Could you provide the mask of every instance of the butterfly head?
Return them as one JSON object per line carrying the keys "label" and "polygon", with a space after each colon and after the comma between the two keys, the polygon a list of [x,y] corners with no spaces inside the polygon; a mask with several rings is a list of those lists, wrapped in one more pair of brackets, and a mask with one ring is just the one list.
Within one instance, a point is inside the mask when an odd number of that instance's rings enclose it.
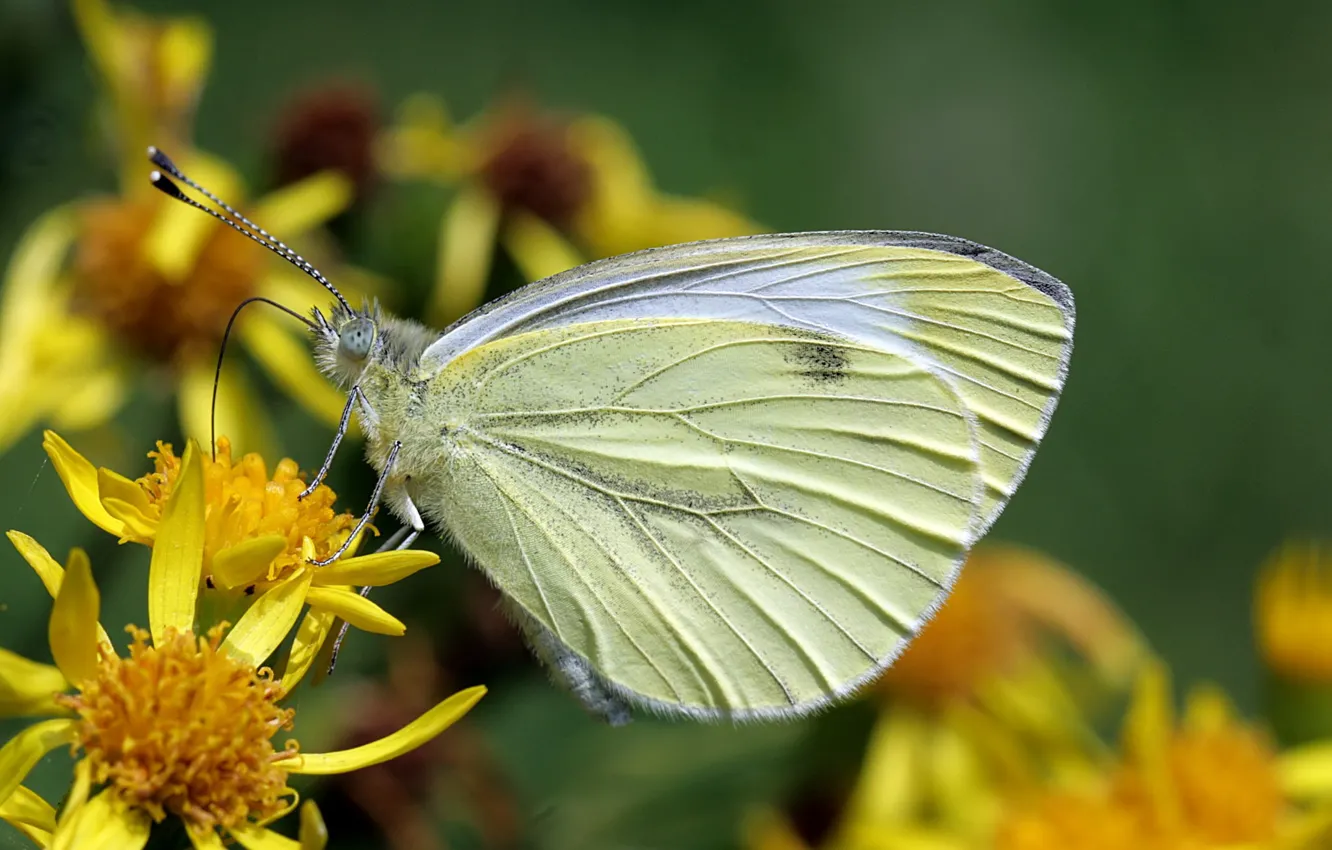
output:
{"label": "butterfly head", "polygon": [[383,349],[382,318],[377,304],[365,304],[358,310],[336,303],[326,316],[317,308],[312,312],[315,358],[322,371],[331,379],[344,388],[349,388]]}

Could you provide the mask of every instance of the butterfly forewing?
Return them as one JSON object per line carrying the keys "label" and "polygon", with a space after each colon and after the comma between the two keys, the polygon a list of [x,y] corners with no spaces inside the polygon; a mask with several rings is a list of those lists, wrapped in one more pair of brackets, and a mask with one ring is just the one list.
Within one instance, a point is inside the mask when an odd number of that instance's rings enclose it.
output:
{"label": "butterfly forewing", "polygon": [[618,693],[659,709],[701,716],[777,716],[805,712],[847,692],[889,664],[945,595],[969,546],[996,517],[1024,473],[1062,387],[1072,340],[1073,304],[1064,285],[1032,267],[967,241],[918,234],[836,233],[724,240],[656,250],[595,263],[533,285],[459,323],[426,351],[420,363],[445,422],[446,470],[418,490],[438,495],[422,507],[446,526],[506,595]]}
{"label": "butterfly forewing", "polygon": [[605,319],[707,318],[754,321],[848,338],[925,363],[949,379],[981,423],[982,461],[987,489],[983,514],[988,528],[1018,485],[1053,412],[1071,354],[1074,317],[1072,297],[1063,284],[1032,266],[966,240],[920,233],[850,232],[747,237],[655,249],[589,264],[525,288],[461,321],[424,354],[423,365],[437,369],[469,349],[505,335]]}

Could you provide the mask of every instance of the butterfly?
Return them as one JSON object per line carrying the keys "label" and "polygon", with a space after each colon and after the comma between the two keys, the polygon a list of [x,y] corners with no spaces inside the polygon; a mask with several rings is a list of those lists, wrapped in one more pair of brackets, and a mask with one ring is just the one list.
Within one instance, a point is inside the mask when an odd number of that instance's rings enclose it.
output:
{"label": "butterfly", "polygon": [[[805,715],[848,696],[890,666],[948,595],[968,551],[993,523],[1024,476],[1065,383],[1074,330],[1074,303],[1066,285],[1024,262],[964,239],[917,232],[849,231],[731,238],[653,249],[590,263],[518,289],[440,332],[370,307],[354,308],[315,272],[338,300],[330,310],[312,312],[313,353],[325,374],[349,393],[330,461],[354,408],[366,435],[368,460],[380,474],[370,506],[382,500],[405,524],[388,545],[409,545],[428,525],[452,540],[503,594],[506,607],[539,657],[590,710],[615,724],[629,720],[631,707],[699,719],[774,719]],[[209,194],[267,246],[310,270],[295,253]],[[187,198],[159,173],[155,184],[241,229],[239,225]],[[158,153],[159,167],[207,195]]]}

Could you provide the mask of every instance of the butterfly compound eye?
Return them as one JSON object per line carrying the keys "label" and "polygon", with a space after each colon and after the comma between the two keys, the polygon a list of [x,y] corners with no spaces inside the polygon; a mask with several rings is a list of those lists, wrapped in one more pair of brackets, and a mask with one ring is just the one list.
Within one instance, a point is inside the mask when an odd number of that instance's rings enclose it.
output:
{"label": "butterfly compound eye", "polygon": [[357,319],[347,325],[340,333],[338,346],[340,355],[353,360],[364,360],[369,354],[375,335],[375,327],[371,321],[364,319]]}

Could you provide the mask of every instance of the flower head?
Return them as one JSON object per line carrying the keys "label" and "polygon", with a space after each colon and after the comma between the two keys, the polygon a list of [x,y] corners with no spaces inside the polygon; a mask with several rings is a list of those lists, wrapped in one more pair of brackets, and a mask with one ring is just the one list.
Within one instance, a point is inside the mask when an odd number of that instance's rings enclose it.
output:
{"label": "flower head", "polygon": [[761,232],[759,226],[719,203],[659,193],[627,133],[608,119],[592,116],[560,117],[542,114],[524,101],[511,101],[461,127],[453,126],[441,101],[422,94],[403,104],[398,121],[384,136],[380,160],[385,173],[401,178],[424,178],[459,184],[459,191],[443,223],[436,297],[430,318],[444,325],[478,304],[483,296],[494,244],[500,242],[529,280],[545,277],[591,259],[667,244]]}
{"label": "flower head", "polygon": [[1025,675],[1033,667],[1053,660],[1062,647],[1074,650],[1097,680],[1114,685],[1126,684],[1144,653],[1143,643],[1131,623],[1094,587],[1063,566],[1030,549],[1006,544],[983,544],[972,553],[956,585],[936,615],[881,678],[879,688],[888,697],[936,707],[951,701],[983,698],[996,682]]}
{"label": "flower head", "polygon": [[[148,144],[169,146],[175,159],[195,177],[288,241],[298,243],[349,204],[353,189],[346,177],[328,171],[313,175],[260,199],[247,202],[239,176],[228,164],[188,146],[189,123],[211,56],[212,33],[199,19],[156,19],[113,8],[100,0],[75,0],[75,16],[106,93],[116,157],[121,160],[122,188],[117,196],[84,198],[43,215],[22,235],[11,256],[0,296],[0,370],[8,377],[0,389],[0,403],[11,413],[0,427],[0,451],[42,420],[73,429],[104,423],[123,404],[131,374],[148,364],[173,381],[186,433],[199,439],[207,435],[216,351],[229,317],[241,300],[258,294],[282,303],[306,305],[315,291],[303,276],[212,219],[151,190],[144,150]],[[336,424],[344,399],[317,374],[297,330],[257,310],[238,326],[237,338],[275,382],[314,413]],[[269,439],[266,416],[252,403],[243,370],[230,363],[222,372],[217,411],[222,428],[244,445],[259,446]]]}
{"label": "flower head", "polygon": [[[220,619],[232,617],[262,600],[267,592],[296,583],[302,586],[316,621],[326,632],[333,614],[362,629],[392,635],[403,634],[404,624],[352,589],[356,585],[387,585],[438,562],[437,554],[419,550],[402,550],[343,558],[329,566],[313,569],[308,562],[326,557],[342,546],[357,520],[351,513],[334,511],[335,493],[323,484],[305,499],[298,498],[306,486],[294,461],[283,458],[270,475],[261,455],[250,453],[235,461],[226,438],[219,439],[217,458],[210,458],[191,446],[182,458],[163,442],[150,454],[154,470],[134,480],[107,469],[97,469],[56,433],[46,431],[44,445],[73,502],[90,521],[122,540],[154,546],[154,559],[163,539],[185,540],[191,548],[198,546],[200,566],[194,573],[195,590]],[[192,481],[184,500],[177,498],[188,481]]]}
{"label": "flower head", "polygon": [[1332,684],[1332,548],[1310,542],[1292,542],[1283,546],[1271,556],[1260,572],[1254,599],[1254,617],[1258,649],[1268,668],[1286,679],[1308,683]]}
{"label": "flower head", "polygon": [[[13,695],[6,708],[30,716],[54,715],[25,728],[0,749],[0,816],[39,818],[31,827],[50,834],[56,846],[83,846],[95,839],[127,847],[143,847],[152,822],[173,816],[182,820],[196,847],[218,847],[222,833],[247,846],[266,839],[265,824],[295,807],[296,797],[287,784],[289,775],[342,773],[386,761],[425,743],[462,716],[486,691],[478,686],[453,695],[399,730],[353,749],[323,754],[303,753],[292,740],[279,746],[274,739],[295,726],[295,711],[279,705],[312,664],[335,615],[315,609],[302,620],[280,678],[262,665],[295,627],[310,590],[312,571],[303,568],[268,588],[229,630],[219,623],[198,631],[196,597],[203,558],[203,475],[195,446],[190,445],[164,503],[148,578],[149,631],[128,627],[133,639],[127,658],[118,656],[99,620],[100,597],[86,557],[76,550],[63,570],[37,542],[14,531],[8,535],[54,597],[49,633],[54,667],[0,654],[0,692]],[[27,798],[19,783],[47,751],[68,743],[79,756],[74,784],[61,819],[18,805]],[[302,816],[303,832],[319,833],[317,816]]]}
{"label": "flower head", "polygon": [[235,827],[250,822],[264,822],[289,810],[294,795],[280,762],[295,755],[299,748],[293,739],[279,752],[273,746],[274,735],[293,729],[294,710],[276,705],[283,693],[267,668],[257,670],[220,650],[226,625],[219,624],[200,637],[168,629],[162,642],[153,645],[146,630],[128,628],[133,638],[128,659],[110,655],[99,664],[94,678],[80,682],[78,693],[58,696],[55,702],[79,715],[73,735],[88,764],[93,783],[107,785],[124,804],[147,811],[156,822],[169,813],[201,826]]}
{"label": "flower head", "polygon": [[1136,683],[1134,698],[1125,719],[1121,749],[1106,766],[1100,780],[1080,788],[1052,788],[1012,807],[995,834],[998,850],[1081,850],[1125,846],[1149,848],[1312,847],[1323,845],[1306,841],[1323,830],[1325,815],[1309,816],[1292,798],[1283,776],[1283,756],[1264,730],[1237,717],[1229,702],[1213,687],[1193,689],[1181,720],[1174,719],[1165,667],[1156,663],[1148,664]]}

